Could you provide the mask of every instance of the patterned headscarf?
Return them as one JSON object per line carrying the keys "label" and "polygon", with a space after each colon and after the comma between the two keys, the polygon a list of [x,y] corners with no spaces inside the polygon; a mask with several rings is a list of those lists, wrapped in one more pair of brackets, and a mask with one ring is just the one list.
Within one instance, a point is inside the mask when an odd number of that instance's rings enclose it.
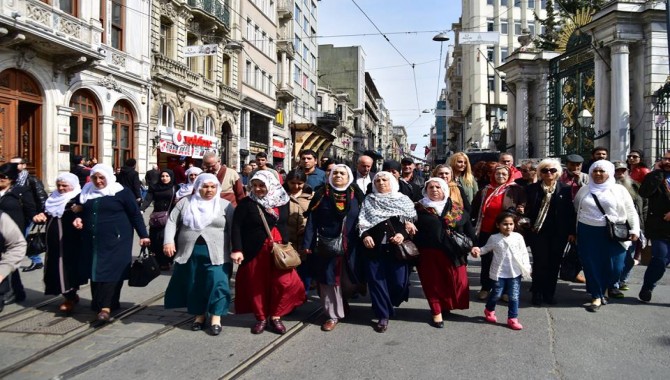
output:
{"label": "patterned headscarf", "polygon": [[106,186],[100,190],[94,185],[93,181],[85,184],[81,192],[80,200],[82,204],[86,203],[87,201],[101,197],[114,195],[123,189],[122,185],[116,182],[116,177],[113,168],[109,165],[100,163],[95,165],[91,170],[90,175],[91,177],[97,173],[103,174],[106,180]]}
{"label": "patterned headscarf", "polygon": [[73,189],[62,194],[56,190],[51,193],[49,197],[45,202],[45,212],[52,216],[61,218],[64,213],[66,204],[73,198],[77,196],[81,192],[81,188],[78,177],[72,173],[64,172],[65,173],[60,173],[56,179],[56,182],[67,182],[71,187]]}
{"label": "patterned headscarf", "polygon": [[[221,185],[216,176],[212,174],[207,173],[198,175],[193,186],[194,192],[189,199],[190,203],[189,207],[185,209],[182,218],[183,224],[195,230],[201,230],[208,226],[218,214],[222,203],[227,201],[220,198],[219,194]],[[205,183],[212,183],[216,184],[217,188],[212,199],[208,200],[202,198],[199,191]]]}
{"label": "patterned headscarf", "polygon": [[[249,181],[248,186],[247,184],[249,197],[263,207],[269,213],[277,217],[276,213],[273,209],[277,207],[282,206],[289,202],[290,197],[283,187],[282,187],[277,178],[272,172],[264,170],[258,170]],[[267,189],[267,194],[264,196],[259,198],[252,190],[252,183],[255,179],[264,183]]]}
{"label": "patterned headscarf", "polygon": [[[400,218],[401,222],[414,221],[417,216],[413,202],[406,196],[398,192],[399,186],[395,177],[390,172],[378,172],[373,179],[373,193],[368,195],[365,199],[359,217],[359,230],[360,234],[380,223],[392,217],[396,216]],[[391,192],[387,193],[379,193],[375,185],[375,181],[380,177],[384,177],[388,178],[391,184]]]}

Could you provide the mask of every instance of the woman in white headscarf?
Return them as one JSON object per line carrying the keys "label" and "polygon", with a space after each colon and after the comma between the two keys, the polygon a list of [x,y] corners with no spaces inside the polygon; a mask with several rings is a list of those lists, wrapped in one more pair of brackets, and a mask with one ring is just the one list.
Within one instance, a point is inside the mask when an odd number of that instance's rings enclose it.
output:
{"label": "woman in white headscarf", "polygon": [[123,282],[128,276],[132,258],[133,229],[140,236],[140,246],[148,246],[151,242],[133,192],[117,183],[112,167],[105,164],[97,164],[91,170],[90,182],[83,187],[79,200],[83,210],[73,222],[74,227],[82,231],[82,255],[87,268],[87,275],[91,278],[92,308],[98,311],[97,319],[102,322],[110,321],[112,310],[120,308],[120,294]]}
{"label": "woman in white headscarf", "polygon": [[200,168],[194,166],[185,171],[185,174],[187,179],[186,183],[181,184],[175,195],[175,199],[178,200],[184,197],[189,196],[193,194],[194,184],[197,177],[199,175],[203,172]]}
{"label": "woman in white headscarf", "polygon": [[[356,248],[359,242],[358,232],[356,228],[358,217],[364,196],[359,187],[354,184],[354,177],[350,168],[342,164],[336,164],[331,169],[327,184],[318,189],[309,207],[304,243],[305,251],[310,257],[314,277],[319,283],[319,292],[327,319],[322,325],[322,331],[332,331],[347,311],[346,290],[351,289],[352,282],[357,283],[354,269]],[[340,244],[330,244],[327,248],[322,241],[340,238]]]}
{"label": "woman in white headscarf", "polygon": [[77,293],[79,286],[85,284],[88,280],[83,274],[84,272],[81,267],[81,232],[73,227],[73,222],[76,216],[73,207],[76,203],[76,197],[80,194],[81,189],[78,177],[71,173],[60,173],[56,179],[56,191],[52,192],[45,202],[45,211],[34,216],[32,221],[38,224],[46,223],[47,249],[45,257],[46,263],[44,272],[45,294],[50,295],[62,294],[65,300],[59,307],[60,312],[70,313],[79,301]]}
{"label": "woman in white headscarf", "polygon": [[417,266],[417,270],[423,290],[430,307],[432,318],[431,325],[437,328],[444,328],[443,313],[456,309],[469,309],[469,288],[467,272],[467,255],[454,246],[448,235],[452,231],[457,231],[466,235],[474,241],[476,237],[475,231],[470,221],[470,216],[463,206],[461,202],[455,202],[451,199],[450,186],[441,178],[434,177],[426,180],[422,193],[424,198],[415,204],[418,218],[416,224],[417,232],[413,239],[421,252]]}
{"label": "woman in white headscarf", "polygon": [[373,311],[378,320],[375,330],[383,334],[387,329],[389,320],[394,314],[394,309],[409,298],[409,266],[407,261],[397,259],[391,248],[391,244],[397,245],[409,238],[405,228],[405,223],[413,222],[417,216],[413,202],[406,196],[400,193],[398,183],[394,175],[389,172],[378,172],[373,179],[373,192],[366,197],[359,216],[359,232],[364,248],[363,253],[367,260],[367,278]]}
{"label": "woman in white headscarf", "polygon": [[630,240],[634,241],[638,239],[640,226],[639,219],[632,198],[625,187],[615,183],[614,172],[614,166],[610,161],[600,160],[593,163],[589,169],[589,184],[581,188],[575,196],[574,203],[577,214],[577,242],[578,252],[583,265],[587,290],[592,295],[592,302],[586,307],[589,312],[596,312],[604,303],[606,292],[619,278],[623,268],[626,249],[630,246],[631,241],[619,242],[609,238],[606,225],[606,218],[613,222],[623,222],[627,221],[630,227]]}
{"label": "woman in white headscarf", "polygon": [[[256,172],[247,184],[249,196],[242,199],[235,208],[232,230],[232,249],[231,258],[234,263],[240,264],[236,276],[236,286],[235,309],[237,314],[253,313],[257,321],[250,331],[254,334],[261,334],[267,327],[280,334],[287,332],[281,318],[306,300],[304,286],[295,269],[283,270],[276,268],[273,261],[272,250],[273,242],[287,243],[289,239],[287,228],[289,209],[289,196],[273,173],[261,170]],[[264,217],[273,236],[269,237],[263,222]]]}
{"label": "woman in white headscarf", "polygon": [[[188,312],[196,316],[191,328],[195,332],[203,329],[207,313],[210,317],[210,332],[214,335],[219,335],[221,331],[221,316],[227,314],[231,298],[229,286],[229,278],[232,273],[232,263],[230,257],[230,233],[234,209],[230,202],[219,197],[220,184],[215,175],[207,173],[199,175],[194,184],[194,194],[180,200],[172,211],[165,228],[163,252],[168,258],[174,256],[174,271],[165,295],[165,308],[186,307]],[[175,247],[175,236],[179,228],[178,245]]]}

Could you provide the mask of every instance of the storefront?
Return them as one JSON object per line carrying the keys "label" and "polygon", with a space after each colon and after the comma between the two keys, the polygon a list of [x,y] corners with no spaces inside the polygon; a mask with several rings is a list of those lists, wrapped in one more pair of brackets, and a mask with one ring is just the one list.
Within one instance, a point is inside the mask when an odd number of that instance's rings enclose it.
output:
{"label": "storefront", "polygon": [[193,166],[201,166],[202,158],[206,152],[212,152],[219,156],[220,149],[219,142],[215,137],[182,130],[173,128],[171,132],[168,132],[167,128],[159,128],[159,132],[157,141],[158,153],[157,161],[160,168],[166,167],[171,169],[185,161],[186,167]]}
{"label": "storefront", "polygon": [[286,150],[284,140],[283,138],[273,137],[272,142],[272,149],[271,147],[272,155],[272,163],[276,170],[285,169],[285,165],[284,160],[286,156]]}

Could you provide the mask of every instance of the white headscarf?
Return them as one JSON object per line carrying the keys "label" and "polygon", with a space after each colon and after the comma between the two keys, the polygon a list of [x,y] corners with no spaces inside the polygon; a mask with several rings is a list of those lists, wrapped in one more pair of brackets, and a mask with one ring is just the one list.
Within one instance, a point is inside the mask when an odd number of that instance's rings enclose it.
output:
{"label": "white headscarf", "polygon": [[[392,217],[397,216],[401,222],[414,221],[417,216],[414,204],[408,197],[398,191],[399,185],[395,177],[389,172],[377,172],[373,180],[373,193],[368,195],[365,199],[359,215],[359,230],[360,234],[380,223]],[[384,177],[388,178],[391,184],[391,192],[387,193],[379,193],[374,183],[378,177]]]}
{"label": "white headscarf", "polygon": [[[272,209],[276,207],[282,206],[289,202],[290,198],[288,194],[279,182],[276,176],[272,172],[265,170],[258,170],[249,181],[248,185],[248,193],[250,198],[266,209],[266,211],[276,216]],[[258,180],[264,183],[267,189],[267,194],[261,198],[257,197],[255,193],[252,190],[252,183],[254,180]]]}
{"label": "white headscarf", "polygon": [[[437,177],[433,177],[425,181],[422,191],[424,198],[419,201],[423,206],[427,208],[432,208],[436,210],[437,215],[441,215],[448,200],[450,196],[450,192],[448,184],[441,178]],[[428,186],[431,182],[435,182],[439,184],[443,191],[445,195],[443,199],[438,201],[432,201],[428,195],[427,190]]]}
{"label": "white headscarf", "polygon": [[[328,182],[332,188],[336,190],[337,191],[344,191],[353,183],[354,179],[354,177],[352,171],[347,165],[341,164],[335,164],[329,174]],[[333,180],[333,171],[338,168],[345,168],[348,174],[348,181],[346,185],[342,187],[338,187],[334,185]]]}
{"label": "white headscarf", "polygon": [[[189,198],[190,203],[189,207],[185,209],[182,218],[183,224],[197,231],[201,230],[208,226],[219,213],[222,201],[220,197],[220,183],[215,175],[208,173],[204,173],[197,176],[193,186],[194,190],[193,194]],[[205,183],[214,183],[217,187],[214,197],[209,200],[203,199],[199,192]]]}
{"label": "white headscarf", "polygon": [[85,184],[81,192],[80,200],[82,204],[86,203],[87,201],[101,197],[114,195],[123,189],[122,185],[116,182],[116,177],[113,168],[106,164],[99,163],[92,168],[90,174],[91,177],[97,173],[103,174],[106,180],[106,186],[100,190],[94,185],[93,181]]}
{"label": "white headscarf", "polygon": [[63,213],[64,213],[66,204],[73,198],[77,196],[81,191],[81,187],[77,176],[71,173],[66,172],[60,173],[56,179],[56,182],[67,182],[73,189],[62,194],[56,190],[52,192],[48,199],[45,202],[45,212],[54,217],[62,217]]}
{"label": "white headscarf", "polygon": [[203,172],[200,168],[194,166],[186,170],[185,174],[187,179],[186,183],[180,185],[180,187],[176,194],[176,198],[179,199],[192,194],[194,186],[195,180],[191,181],[189,177],[190,174],[194,174],[199,175]]}
{"label": "white headscarf", "polygon": [[[589,169],[589,177],[590,177],[588,185],[591,193],[598,195],[598,194],[608,190],[615,184],[615,179],[614,175],[615,171],[614,166],[610,161],[606,160],[599,160],[594,162],[593,162]],[[600,184],[596,184],[592,177],[592,173],[595,168],[599,168],[605,170],[608,175],[608,179],[604,183]]]}

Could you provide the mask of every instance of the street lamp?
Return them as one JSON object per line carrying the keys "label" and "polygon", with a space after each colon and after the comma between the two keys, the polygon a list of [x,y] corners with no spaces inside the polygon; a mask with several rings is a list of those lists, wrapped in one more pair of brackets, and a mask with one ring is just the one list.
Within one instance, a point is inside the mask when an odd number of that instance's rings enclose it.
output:
{"label": "street lamp", "polygon": [[500,130],[498,121],[495,121],[491,132],[491,139],[496,143],[498,143],[500,140],[502,133],[501,128]]}
{"label": "street lamp", "polygon": [[578,121],[581,127],[586,127],[590,126],[593,120],[593,116],[592,115],[587,109],[583,109],[578,115]]}
{"label": "street lamp", "polygon": [[439,33],[433,37],[433,41],[443,42],[451,40],[450,39],[446,32],[441,32]]}

